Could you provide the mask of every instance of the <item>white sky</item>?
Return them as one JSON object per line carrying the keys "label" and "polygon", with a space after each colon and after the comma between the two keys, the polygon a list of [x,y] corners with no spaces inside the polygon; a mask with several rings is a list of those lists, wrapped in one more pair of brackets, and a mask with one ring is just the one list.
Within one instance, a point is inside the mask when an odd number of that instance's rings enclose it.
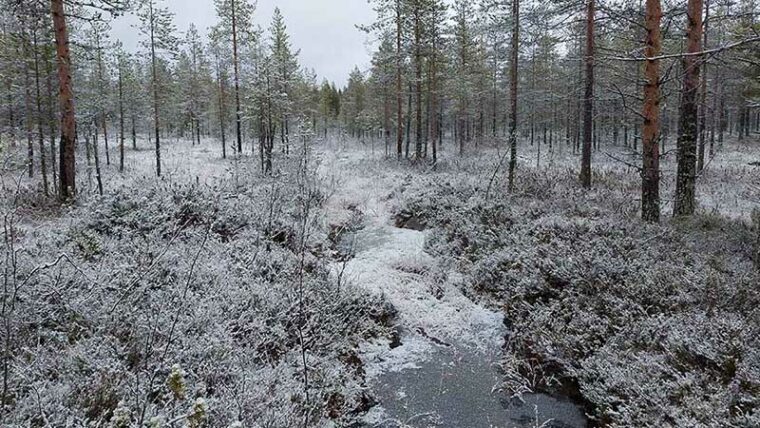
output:
{"label": "white sky", "polygon": [[[374,19],[374,13],[370,4],[365,0],[258,0],[254,18],[254,22],[267,30],[275,7],[279,7],[284,15],[294,49],[301,49],[299,60],[302,66],[315,69],[320,81],[324,78],[343,86],[355,65],[366,71],[370,63],[370,51],[367,46],[368,36],[356,29],[355,24],[370,24]],[[217,22],[213,0],[164,0],[164,4],[175,14],[175,23],[178,31],[184,32],[192,22],[205,35],[206,29]],[[138,20],[133,16],[124,16],[112,23],[114,37],[121,40],[127,49],[133,50],[137,49],[138,37],[137,30],[133,26]]]}

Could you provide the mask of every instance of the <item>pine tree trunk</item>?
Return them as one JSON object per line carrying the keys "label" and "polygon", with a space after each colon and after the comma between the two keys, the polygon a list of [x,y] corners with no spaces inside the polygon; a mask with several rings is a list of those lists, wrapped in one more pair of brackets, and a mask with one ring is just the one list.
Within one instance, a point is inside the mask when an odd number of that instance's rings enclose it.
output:
{"label": "pine tree trunk", "polygon": [[50,147],[50,168],[54,192],[58,195],[59,189],[57,185],[58,181],[56,162],[56,126],[54,100],[52,79],[53,71],[52,60],[51,62],[52,51],[50,46],[45,46],[45,59],[46,81],[47,104],[48,127]]}
{"label": "pine tree trunk", "polygon": [[432,45],[431,72],[430,91],[429,95],[430,101],[431,120],[430,125],[430,136],[432,147],[432,157],[434,167],[437,163],[438,151],[438,145],[437,141],[439,137],[438,135],[439,129],[438,113],[437,86],[438,80],[437,75],[438,71],[437,56],[437,43],[438,35],[436,30],[434,29]]}
{"label": "pine tree trunk", "polygon": [[406,135],[405,154],[405,158],[409,159],[410,148],[411,140],[411,126],[412,104],[413,90],[411,82],[408,85],[408,89],[406,122]]}
{"label": "pine tree trunk", "polygon": [[422,112],[422,61],[421,42],[422,44],[420,8],[419,2],[415,2],[414,18],[415,38],[415,87],[416,97],[415,101],[416,105],[416,122],[415,161],[421,158],[423,149]]}
{"label": "pine tree trunk", "polygon": [[35,28],[33,32],[33,46],[35,82],[36,96],[36,103],[37,125],[40,165],[40,169],[42,177],[44,195],[49,197],[49,185],[44,142],[45,136],[43,121],[42,97],[41,92],[39,58],[38,48],[37,29]]}
{"label": "pine tree trunk", "polygon": [[97,131],[98,125],[96,120],[93,124],[93,152],[97,184],[98,188],[99,195],[103,196],[103,188],[101,172],[99,155],[98,142],[98,133]]}
{"label": "pine tree trunk", "polygon": [[402,60],[401,56],[402,40],[402,0],[396,0],[396,86],[397,121],[397,159],[400,161],[402,157],[403,143],[403,108],[402,85],[402,73],[401,66]]}
{"label": "pine tree trunk", "polygon": [[510,131],[509,135],[510,147],[510,155],[508,177],[508,192],[513,194],[515,186],[515,175],[517,160],[517,132],[518,96],[518,72],[519,50],[519,35],[520,25],[519,21],[520,11],[520,4],[519,0],[512,0],[512,14],[513,24],[511,46],[510,81],[510,101],[511,105],[510,116]]}
{"label": "pine tree trunk", "polygon": [[678,147],[678,162],[674,211],[674,216],[690,216],[694,214],[696,209],[695,192],[696,170],[696,146],[698,134],[698,102],[697,98],[700,84],[700,63],[701,59],[697,54],[701,51],[702,31],[702,0],[689,0],[687,10],[688,25],[687,30],[687,51],[688,55],[683,58],[684,77],[680,110],[680,117]]}
{"label": "pine tree trunk", "polygon": [[[703,66],[701,77],[700,92],[699,123],[699,139],[698,152],[697,171],[700,172],[704,169],[705,165],[706,134],[707,100],[707,66],[706,62]],[[703,46],[705,50],[708,46],[709,26],[710,0],[705,0],[705,15],[703,41]]]}
{"label": "pine tree trunk", "polygon": [[161,159],[160,136],[160,127],[159,106],[158,91],[157,68],[157,62],[155,44],[155,24],[153,12],[153,0],[150,0],[149,4],[150,22],[151,67],[152,74],[154,121],[155,143],[156,167],[157,176],[161,177]]}
{"label": "pine tree trunk", "polygon": [[30,49],[30,42],[25,36],[22,40],[24,50],[23,48],[24,61],[23,65],[24,69],[24,116],[27,145],[27,171],[30,178],[34,176],[34,152],[33,129],[33,122],[31,86],[31,79],[29,67],[27,62],[31,54],[29,51]]}
{"label": "pine tree trunk", "polygon": [[[645,67],[645,77],[643,119],[644,117],[642,151],[643,156],[642,185],[642,220],[649,222],[659,222],[660,216],[660,200],[659,189],[660,173],[659,158],[660,154],[658,141],[660,133],[660,59],[646,60]],[[662,48],[661,41],[661,23],[662,13],[660,0],[646,0],[646,13],[645,18],[646,38],[645,57],[652,58],[659,56]]]}
{"label": "pine tree trunk", "polygon": [[220,132],[222,149],[223,159],[226,159],[227,155],[226,148],[226,139],[225,114],[226,110],[225,105],[225,97],[224,82],[222,78],[221,70],[218,59],[217,62],[217,79],[219,82],[219,112]]}
{"label": "pine tree trunk", "polygon": [[92,152],[90,138],[90,133],[88,129],[85,135],[85,148],[87,172],[88,186],[88,192],[92,187]]}
{"label": "pine tree trunk", "polygon": [[124,114],[123,91],[123,80],[121,59],[119,59],[118,72],[119,115],[119,130],[120,136],[119,153],[120,157],[119,162],[119,171],[124,172],[125,142],[125,121]]}
{"label": "pine tree trunk", "polygon": [[131,116],[131,132],[132,146],[133,150],[137,150],[136,126],[136,117],[134,113],[132,113]]}
{"label": "pine tree trunk", "polygon": [[231,0],[231,7],[232,30],[233,48],[233,60],[234,78],[235,92],[236,114],[236,128],[237,150],[240,155],[243,151],[242,144],[242,129],[241,106],[240,96],[239,73],[238,44],[236,8],[236,0]]}
{"label": "pine tree trunk", "polygon": [[585,85],[584,104],[582,159],[580,179],[582,186],[587,189],[591,187],[592,178],[591,163],[591,156],[593,137],[594,72],[595,24],[595,0],[587,0],[586,35],[585,69],[586,73]]}
{"label": "pine tree trunk", "polygon": [[13,99],[13,80],[11,74],[7,76],[7,107],[9,115],[8,120],[8,125],[10,137],[10,141],[11,147],[15,147],[17,143],[16,138],[16,122],[14,106]]}
{"label": "pine tree trunk", "polygon": [[60,180],[60,197],[65,200],[76,195],[75,162],[76,121],[71,78],[68,32],[64,12],[64,0],[51,0],[51,12],[54,28],[57,56],[60,91],[60,99],[62,119],[61,123],[60,162],[59,172]]}
{"label": "pine tree trunk", "polygon": [[390,148],[390,141],[391,133],[390,124],[391,108],[389,98],[387,93],[387,89],[385,89],[384,94],[384,103],[383,115],[385,147],[385,157],[389,156]]}

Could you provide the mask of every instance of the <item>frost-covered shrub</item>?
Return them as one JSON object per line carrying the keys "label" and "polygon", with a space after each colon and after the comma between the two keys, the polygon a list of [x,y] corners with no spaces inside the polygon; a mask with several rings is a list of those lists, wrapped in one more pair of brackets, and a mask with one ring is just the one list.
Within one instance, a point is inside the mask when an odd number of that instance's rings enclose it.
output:
{"label": "frost-covered shrub", "polygon": [[513,197],[494,190],[486,200],[482,183],[460,179],[454,182],[446,172],[406,184],[398,211],[413,213],[434,229],[427,243],[428,250],[442,257],[450,257],[469,279],[462,290],[472,298],[488,301],[504,309],[512,328],[505,352],[506,385],[516,392],[555,388],[557,380],[581,395],[594,408],[594,416],[609,426],[629,427],[634,426],[753,426],[760,404],[760,298],[759,277],[751,270],[753,231],[743,224],[712,213],[700,214],[694,220],[653,226],[640,223],[635,198],[636,187],[623,173],[605,172],[597,177],[595,190],[589,193],[576,188],[574,175],[549,170],[546,174],[524,173]]}
{"label": "frost-covered shrub", "polygon": [[[169,421],[188,426],[226,426],[231,425],[279,427],[301,426],[308,411],[310,425],[323,425],[328,418],[346,422],[367,403],[362,366],[353,353],[356,343],[366,338],[390,334],[387,304],[380,297],[367,297],[346,284],[339,286],[329,277],[322,250],[329,246],[328,231],[319,224],[321,191],[311,192],[312,217],[301,255],[302,183],[287,174],[277,178],[251,176],[245,189],[230,182],[209,186],[146,180],[119,189],[101,198],[84,199],[61,217],[30,223],[21,217],[16,225],[17,271],[10,280],[22,284],[11,320],[11,365],[7,423],[12,425],[93,426],[165,426]],[[305,401],[303,359],[307,359],[310,401]]]}

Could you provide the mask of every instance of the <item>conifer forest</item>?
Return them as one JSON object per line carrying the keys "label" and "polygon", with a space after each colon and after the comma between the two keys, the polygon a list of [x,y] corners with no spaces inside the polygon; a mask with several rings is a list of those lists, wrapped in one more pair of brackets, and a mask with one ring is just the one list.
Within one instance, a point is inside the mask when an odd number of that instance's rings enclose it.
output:
{"label": "conifer forest", "polygon": [[0,427],[145,428],[672,428],[760,428],[760,0],[0,0],[0,296]]}

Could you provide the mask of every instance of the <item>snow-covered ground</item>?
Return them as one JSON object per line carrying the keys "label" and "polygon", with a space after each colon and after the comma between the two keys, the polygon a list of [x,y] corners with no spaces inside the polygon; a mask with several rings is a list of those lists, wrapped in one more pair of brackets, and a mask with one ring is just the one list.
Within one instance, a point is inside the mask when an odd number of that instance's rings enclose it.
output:
{"label": "snow-covered ground", "polygon": [[475,427],[534,427],[551,418],[561,418],[570,426],[586,426],[579,409],[571,403],[558,401],[546,396],[531,397],[532,406],[509,407],[508,397],[496,391],[501,379],[496,368],[507,332],[502,312],[487,308],[464,295],[458,282],[462,279],[454,266],[425,252],[426,232],[399,228],[394,225],[394,210],[398,204],[399,188],[416,171],[395,167],[392,162],[364,150],[335,151],[322,146],[320,172],[335,188],[326,208],[328,223],[339,224],[358,212],[362,213],[361,229],[344,237],[353,248],[354,257],[346,263],[333,263],[334,275],[338,275],[370,293],[381,295],[398,310],[397,327],[400,331],[400,343],[392,345],[388,339],[369,341],[360,346],[369,385],[380,401],[365,417],[366,424],[379,427],[412,426]]}
{"label": "snow-covered ground", "polygon": [[[368,302],[377,297],[392,305],[398,338],[375,335],[355,343],[365,384],[349,391],[356,394],[366,387],[382,401],[363,418],[369,425],[439,423],[450,427],[457,415],[488,420],[495,426],[532,426],[569,412],[568,420],[578,420],[573,404],[534,400],[537,418],[516,423],[493,390],[502,376],[494,367],[501,358],[506,331],[502,307],[467,293],[473,279],[464,276],[457,259],[449,255],[432,255],[428,247],[432,232],[397,228],[393,217],[408,199],[407,188],[424,193],[420,183],[467,185],[483,193],[502,155],[498,149],[483,148],[462,158],[445,148],[436,174],[423,165],[412,166],[384,158],[379,149],[355,144],[317,142],[314,146],[326,199],[319,212],[324,230],[359,222],[342,235],[342,246],[351,248],[352,256],[345,261],[329,261],[332,280],[350,284]],[[243,208],[254,207],[262,216],[267,190],[258,171],[258,157],[251,154],[250,146],[241,157],[228,150],[228,159],[222,160],[219,142],[209,139],[196,146],[189,141],[174,138],[163,141],[163,180],[155,179],[155,152],[146,140],[140,140],[138,152],[127,147],[124,173],[118,172],[118,151],[111,141],[111,165],[106,165],[104,153],[100,156],[106,195],[139,188],[141,195],[155,188],[177,197],[176,189],[198,184],[208,196],[220,192],[227,199],[246,194]],[[760,152],[749,145],[729,144],[708,162],[708,167],[698,180],[698,197],[702,213],[746,221],[760,201]],[[34,188],[40,185],[20,174],[24,154],[19,152],[2,173],[2,186],[10,196],[19,176],[27,190],[18,221],[28,233],[27,242],[52,236],[64,243],[71,243],[70,230],[77,231],[89,218],[113,214],[100,212],[93,167],[88,169],[83,155],[78,158],[80,199],[78,205],[62,211],[40,211]],[[623,148],[609,148],[593,154],[598,189],[582,196],[592,203],[607,192],[629,197],[619,208],[632,216],[637,209],[640,180],[636,167],[641,159]],[[574,193],[571,182],[580,159],[565,147],[542,148],[540,158],[536,147],[522,144],[517,176],[536,176],[549,187],[561,183]],[[261,273],[250,271],[250,242],[214,243],[214,254],[227,254],[229,258],[202,260],[199,268],[211,282],[215,278],[248,287],[246,276]],[[121,275],[101,271],[99,251],[120,251],[121,241],[108,236],[90,243],[91,231],[75,244],[95,253],[95,263],[83,269],[96,278]],[[288,361],[260,380],[277,384],[280,369],[293,376],[278,392],[278,402],[288,409],[287,388],[301,387],[292,371],[299,363],[295,355],[288,355]],[[671,153],[663,159],[663,214],[668,214],[674,186],[675,156]],[[314,357],[323,372],[343,375],[345,369],[334,355]],[[500,192],[504,185],[504,174],[497,171],[493,191]],[[233,301],[241,291],[222,286],[219,290]],[[141,263],[139,251],[124,250],[134,263]],[[482,398],[478,401],[456,400],[462,392]],[[258,239],[257,231],[243,232],[243,239]],[[215,276],[222,261],[228,270],[219,279]],[[209,326],[215,326],[216,315],[205,313]],[[455,406],[478,407],[471,414]],[[437,379],[438,387],[418,388]],[[200,305],[208,303],[201,294],[197,296]],[[283,296],[292,297],[287,287],[282,288]],[[156,242],[166,239],[156,232]],[[151,200],[147,203],[160,205],[163,201]],[[271,414],[269,419],[276,422],[278,415]],[[193,249],[192,241],[181,244]],[[267,290],[264,299],[274,299]],[[277,340],[288,338],[283,331]],[[352,295],[342,297],[354,303]],[[229,334],[222,330],[208,334]],[[118,269],[128,269],[121,261]],[[70,275],[80,275],[72,267]],[[189,238],[198,240],[199,232]]]}

